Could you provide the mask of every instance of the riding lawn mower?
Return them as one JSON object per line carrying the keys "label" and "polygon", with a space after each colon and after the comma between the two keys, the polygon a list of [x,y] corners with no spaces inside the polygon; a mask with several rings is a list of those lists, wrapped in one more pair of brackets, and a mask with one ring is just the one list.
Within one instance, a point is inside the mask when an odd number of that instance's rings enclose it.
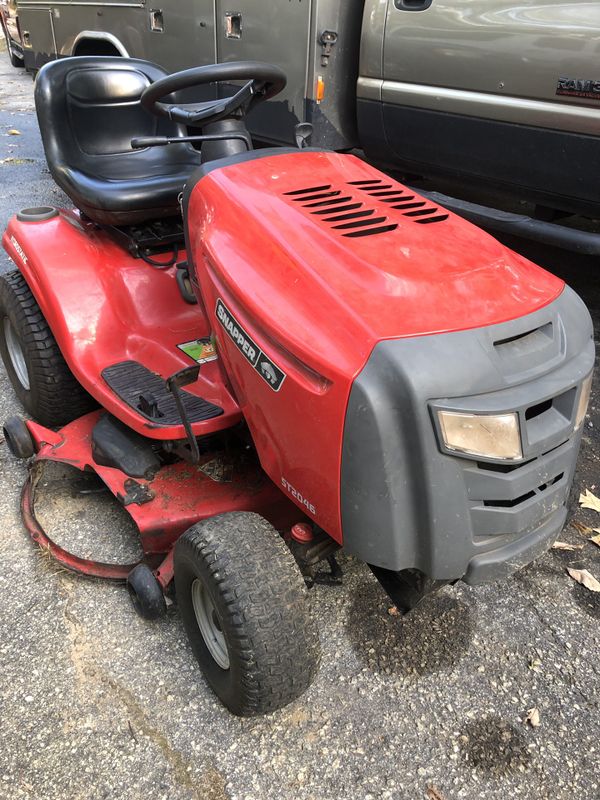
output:
{"label": "riding lawn mower", "polygon": [[[466,222],[351,155],[319,151],[308,146],[306,130],[298,130],[298,148],[254,148],[244,120],[251,108],[282,91],[286,77],[277,67],[257,62],[226,63],[169,74],[147,61],[110,57],[81,57],[50,62],[38,73],[34,97],[49,170],[76,208],[29,207],[12,217],[2,242],[18,268],[0,279],[0,348],[7,373],[28,417],[7,419],[3,432],[13,454],[31,461],[22,497],[23,521],[34,540],[66,567],[82,574],[126,582],[136,610],[147,619],[165,614],[165,594],[173,591],[196,658],[219,699],[238,716],[270,712],[294,700],[311,684],[319,664],[319,639],[308,609],[308,588],[315,580],[340,577],[335,555],[339,548],[367,563],[402,614],[411,610],[428,591],[461,580],[473,585],[504,578],[545,552],[564,524],[590,390],[594,353],[591,319],[582,301],[564,283]],[[35,486],[49,460],[97,475],[138,526],[145,558],[138,564],[105,564],[69,553],[50,538],[35,516]],[[211,100],[193,101],[193,92],[209,85],[226,87]]]}

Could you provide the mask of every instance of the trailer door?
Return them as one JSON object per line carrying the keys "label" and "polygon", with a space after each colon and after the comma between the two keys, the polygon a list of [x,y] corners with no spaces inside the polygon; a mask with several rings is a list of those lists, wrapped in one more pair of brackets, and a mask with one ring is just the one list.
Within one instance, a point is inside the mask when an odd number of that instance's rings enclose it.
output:
{"label": "trailer door", "polygon": [[31,3],[19,2],[19,20],[24,48],[25,66],[29,69],[38,68],[48,61],[57,58],[57,47],[55,35],[53,11],[49,8],[32,8]]}
{"label": "trailer door", "polygon": [[164,0],[159,4],[148,4],[146,28],[151,32],[148,41],[149,50],[146,57],[159,63],[170,72],[216,63],[214,0]]}

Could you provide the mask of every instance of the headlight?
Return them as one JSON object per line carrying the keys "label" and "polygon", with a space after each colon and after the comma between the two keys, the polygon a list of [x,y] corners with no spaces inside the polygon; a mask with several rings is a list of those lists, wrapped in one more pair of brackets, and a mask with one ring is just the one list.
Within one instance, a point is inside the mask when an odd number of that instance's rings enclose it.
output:
{"label": "headlight", "polygon": [[493,415],[485,415],[439,410],[438,415],[441,430],[445,446],[449,449],[468,454],[487,458],[515,460],[522,458],[522,452],[519,421],[517,413],[512,413]]}
{"label": "headlight", "polygon": [[579,429],[584,421],[588,406],[591,392],[593,373],[583,382],[579,398],[576,416],[575,430]]}

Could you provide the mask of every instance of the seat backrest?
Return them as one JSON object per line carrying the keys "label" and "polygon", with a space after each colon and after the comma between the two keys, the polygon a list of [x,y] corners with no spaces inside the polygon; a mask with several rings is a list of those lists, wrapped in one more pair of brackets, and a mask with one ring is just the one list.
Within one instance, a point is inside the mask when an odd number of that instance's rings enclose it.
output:
{"label": "seat backrest", "polygon": [[36,110],[46,156],[51,173],[61,183],[57,176],[67,166],[84,170],[89,169],[96,157],[131,154],[131,138],[138,136],[168,135],[173,136],[186,135],[180,126],[152,115],[140,105],[140,96],[146,87],[167,74],[162,68],[150,62],[134,59],[94,56],[68,58],[48,63],[41,69],[36,78],[35,95]]}

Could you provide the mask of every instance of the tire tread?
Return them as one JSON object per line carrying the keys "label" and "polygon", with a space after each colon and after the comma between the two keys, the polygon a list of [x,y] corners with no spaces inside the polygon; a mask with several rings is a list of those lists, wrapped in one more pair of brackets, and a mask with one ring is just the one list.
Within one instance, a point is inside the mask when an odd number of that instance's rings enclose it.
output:
{"label": "tire tread", "polygon": [[[0,308],[5,313],[12,311],[22,339],[29,371],[30,392],[12,382],[18,396],[28,412],[43,425],[57,427],[66,424],[91,410],[95,405],[94,401],[78,382],[66,363],[45,318],[24,277],[19,271],[15,270],[0,277]],[[0,335],[4,338],[3,330]]]}
{"label": "tire tread", "polygon": [[[271,712],[293,701],[309,687],[317,671],[320,658],[318,634],[309,611],[307,590],[294,558],[282,539],[272,526],[257,514],[246,512],[232,512],[196,523],[177,542],[175,552],[175,579],[177,588],[178,566],[182,561],[200,559],[206,565],[228,612],[230,658],[236,659],[241,668],[241,690],[234,705],[229,704],[230,710],[239,715],[250,716]],[[184,614],[184,623],[189,632],[190,614]]]}

